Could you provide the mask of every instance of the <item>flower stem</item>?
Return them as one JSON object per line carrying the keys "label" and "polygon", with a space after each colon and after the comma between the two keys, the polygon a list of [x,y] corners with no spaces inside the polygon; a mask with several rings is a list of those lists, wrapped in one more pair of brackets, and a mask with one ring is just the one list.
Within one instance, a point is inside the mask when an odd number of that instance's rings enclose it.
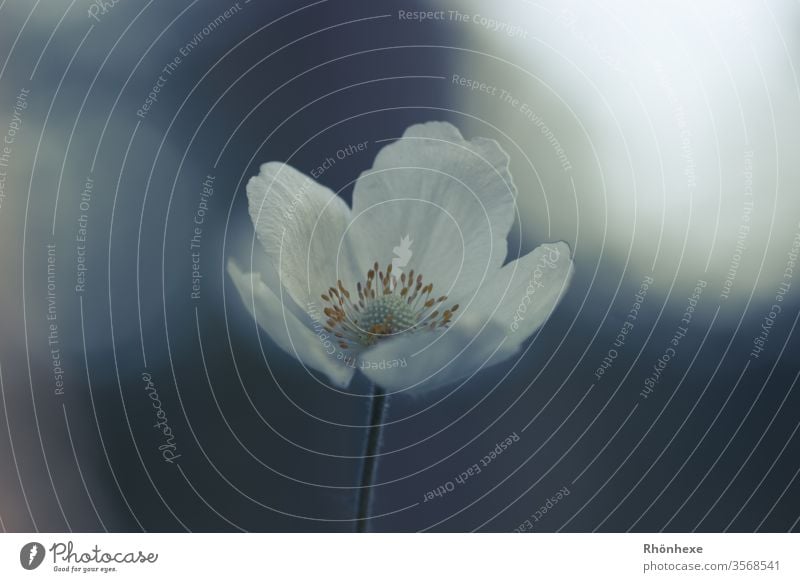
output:
{"label": "flower stem", "polygon": [[369,522],[372,506],[374,483],[378,462],[378,453],[382,444],[383,432],[383,426],[388,403],[388,398],[385,390],[373,383],[371,387],[372,395],[370,406],[370,414],[366,437],[360,487],[357,493],[357,509],[358,513],[356,527],[356,532],[364,532],[368,531]]}

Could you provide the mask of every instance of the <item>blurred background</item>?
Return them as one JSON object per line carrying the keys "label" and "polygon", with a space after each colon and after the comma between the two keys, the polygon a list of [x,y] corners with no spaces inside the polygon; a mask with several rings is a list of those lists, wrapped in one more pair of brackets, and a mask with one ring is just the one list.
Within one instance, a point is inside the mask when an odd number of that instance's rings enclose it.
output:
{"label": "blurred background", "polygon": [[[352,531],[369,409],[363,378],[345,392],[333,391],[257,331],[223,269],[229,256],[248,262],[255,246],[243,186],[264,161],[286,161],[306,174],[347,145],[367,142],[367,149],[337,161],[318,180],[349,201],[358,173],[370,168],[383,140],[396,139],[412,123],[447,119],[467,137],[492,137],[508,152],[519,193],[510,260],[546,241],[566,240],[574,251],[576,275],[558,310],[516,359],[487,370],[459,389],[391,398],[374,493],[374,531],[796,531],[800,520],[798,354],[800,210],[798,163],[800,6],[790,2],[634,2],[420,1],[213,2],[205,0],[169,2],[9,1],[0,3],[0,380],[0,527],[8,531]],[[514,443],[492,457],[497,444],[510,437]]]}

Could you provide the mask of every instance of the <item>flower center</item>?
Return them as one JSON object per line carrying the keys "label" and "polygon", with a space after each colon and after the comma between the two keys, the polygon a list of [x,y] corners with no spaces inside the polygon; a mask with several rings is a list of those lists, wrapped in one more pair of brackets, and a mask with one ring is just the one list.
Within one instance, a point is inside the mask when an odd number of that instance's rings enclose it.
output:
{"label": "flower center", "polygon": [[392,275],[392,264],[388,265],[384,274],[377,263],[368,271],[365,281],[356,283],[357,300],[340,280],[321,297],[327,305],[323,310],[327,318],[325,329],[339,339],[339,346],[346,349],[359,345],[364,347],[372,345],[381,339],[405,332],[414,332],[421,329],[432,330],[449,325],[452,315],[458,308],[458,303],[440,313],[438,306],[446,300],[447,296],[433,297],[433,283],[424,284],[422,275],[418,273],[415,280],[414,269],[399,276]]}

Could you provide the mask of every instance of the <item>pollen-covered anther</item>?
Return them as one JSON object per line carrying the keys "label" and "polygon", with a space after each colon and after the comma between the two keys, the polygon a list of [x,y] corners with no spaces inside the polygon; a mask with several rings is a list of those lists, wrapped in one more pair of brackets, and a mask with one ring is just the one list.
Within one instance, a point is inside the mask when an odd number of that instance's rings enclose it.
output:
{"label": "pollen-covered anther", "polygon": [[326,304],[323,311],[327,317],[326,330],[335,335],[343,349],[351,349],[357,345],[364,347],[371,345],[382,339],[406,332],[412,333],[420,329],[434,329],[448,326],[457,308],[457,304],[442,312],[436,307],[448,299],[445,295],[433,297],[433,283],[423,284],[424,276],[411,270],[398,276],[392,274],[393,266],[390,262],[384,272],[376,261],[367,272],[365,280],[356,282],[355,288],[358,299],[351,298],[351,293],[340,279],[320,296]]}

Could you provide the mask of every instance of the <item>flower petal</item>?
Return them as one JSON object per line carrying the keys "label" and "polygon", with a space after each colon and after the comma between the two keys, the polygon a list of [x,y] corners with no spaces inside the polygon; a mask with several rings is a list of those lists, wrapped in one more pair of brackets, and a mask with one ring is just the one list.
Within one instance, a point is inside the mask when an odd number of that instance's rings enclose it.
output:
{"label": "flower petal", "polygon": [[477,318],[464,317],[448,329],[437,333],[421,331],[413,334],[405,334],[391,340],[383,342],[361,354],[358,364],[360,370],[375,383],[390,392],[409,391],[414,394],[456,382],[510,357],[518,350],[518,345],[507,341],[506,329],[491,321],[484,327]]}
{"label": "flower petal", "polygon": [[256,273],[243,273],[233,261],[229,259],[227,270],[249,312],[280,348],[296,358],[304,365],[324,373],[332,383],[339,387],[345,387],[349,385],[355,370],[336,358],[335,343],[326,339],[326,332],[320,327],[319,335],[304,323],[289,309],[284,306],[278,296],[265,285],[260,275]]}
{"label": "flower petal", "polygon": [[276,269],[282,285],[298,305],[305,308],[311,300],[318,303],[320,294],[339,280],[353,280],[355,263],[350,239],[346,234],[351,215],[347,204],[330,190],[286,164],[272,162],[261,165],[259,175],[250,179],[247,185],[249,211],[259,239]]}
{"label": "flower petal", "polygon": [[467,299],[464,304],[464,314],[487,314],[496,322],[504,326],[512,343],[520,344],[543,324],[554,310],[569,285],[574,269],[569,246],[563,242],[542,244],[526,255],[506,265],[480,289],[471,302]]}
{"label": "flower petal", "polygon": [[449,293],[451,288],[474,290],[488,274],[501,267],[507,252],[507,236],[513,222],[516,190],[508,169],[509,158],[496,141],[482,137],[467,142],[453,125],[441,121],[409,126],[403,137],[380,151],[371,170],[362,173],[355,186],[353,201],[354,227],[366,243],[371,254],[367,261],[390,261],[404,237],[411,238],[410,257],[404,269],[414,269],[436,284],[437,292]]}
{"label": "flower petal", "polygon": [[504,360],[518,352],[522,343],[547,320],[568,287],[573,271],[569,247],[564,242],[542,245],[527,255],[503,267],[490,281],[483,285],[463,311],[463,315],[455,320],[446,331],[435,333],[420,331],[380,343],[362,354],[359,363],[360,369],[370,378],[385,389],[392,391],[429,389],[456,382]]}

